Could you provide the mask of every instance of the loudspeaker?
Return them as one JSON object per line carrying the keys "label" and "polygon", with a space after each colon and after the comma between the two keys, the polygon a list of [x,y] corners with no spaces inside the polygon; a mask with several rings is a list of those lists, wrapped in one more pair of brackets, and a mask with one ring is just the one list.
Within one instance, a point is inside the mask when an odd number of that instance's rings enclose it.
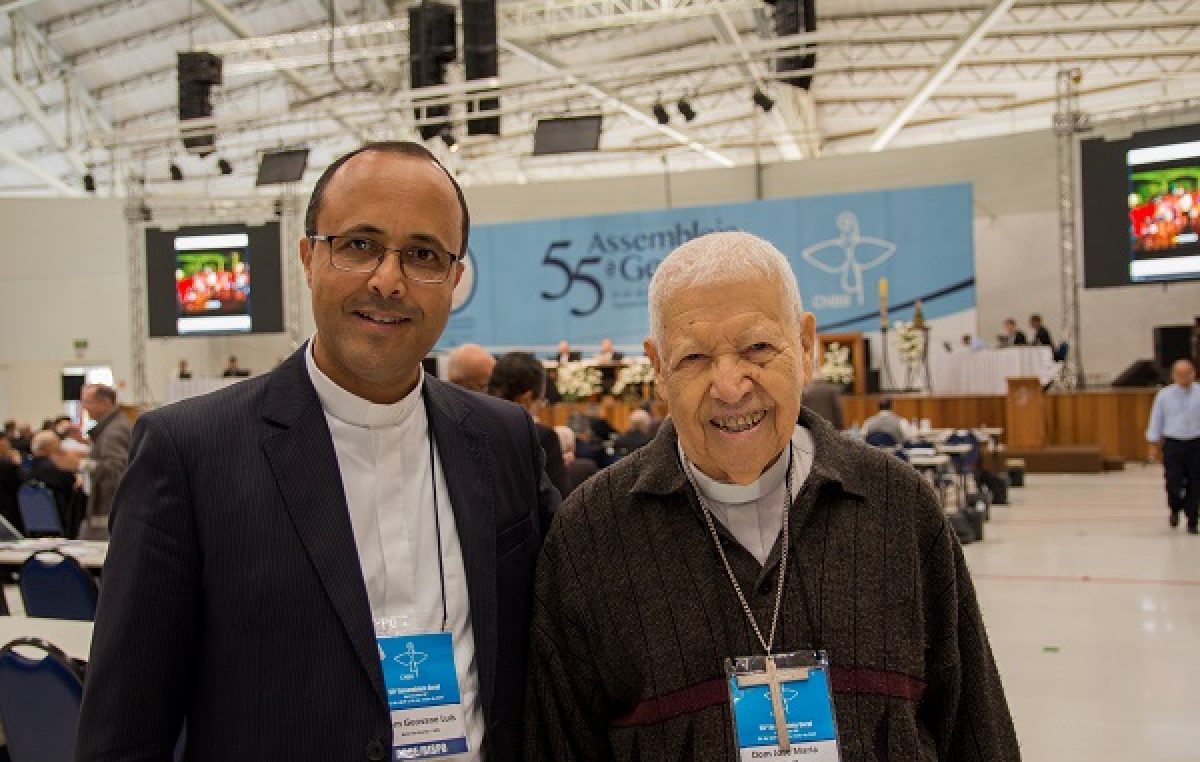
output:
{"label": "loudspeaker", "polygon": [[1112,383],[1112,387],[1139,387],[1158,386],[1162,381],[1162,374],[1158,367],[1153,361],[1144,359],[1135,361],[1117,376]]}
{"label": "loudspeaker", "polygon": [[1153,330],[1155,359],[1156,364],[1167,374],[1175,361],[1181,358],[1192,357],[1192,339],[1193,327],[1186,325],[1155,326]]}
{"label": "loudspeaker", "polygon": [[[485,79],[498,76],[497,29],[495,0],[462,0],[463,24],[463,39],[465,74],[467,80]],[[467,129],[469,135],[500,135],[500,121],[498,116],[468,118]],[[478,111],[495,111],[499,109],[499,99],[495,97],[477,97],[467,101],[468,114]]]}
{"label": "loudspeaker", "polygon": [[[215,55],[205,52],[182,52],[177,54],[178,112],[180,121],[211,117],[213,112],[211,101],[211,87],[222,84],[222,60]],[[203,155],[211,153],[215,144],[215,129],[185,135],[181,141],[189,151]]]}
{"label": "loudspeaker", "polygon": [[[420,5],[409,8],[410,82],[412,89],[440,85],[444,83],[446,65],[457,58],[455,10],[453,6],[425,0]],[[436,119],[432,123],[421,125],[419,131],[423,139],[428,140],[438,135],[450,122],[439,118],[449,116],[450,109],[448,105],[417,106],[414,110],[416,119]]]}
{"label": "loudspeaker", "polygon": [[[775,4],[775,32],[777,37],[784,37],[806,32],[816,32],[817,22],[815,10],[815,0],[778,0]],[[786,55],[775,60],[775,71],[781,73],[804,71],[801,75],[782,78],[786,83],[806,90],[810,88],[812,80],[811,71],[816,61],[816,51],[812,48],[812,52],[796,55]]]}

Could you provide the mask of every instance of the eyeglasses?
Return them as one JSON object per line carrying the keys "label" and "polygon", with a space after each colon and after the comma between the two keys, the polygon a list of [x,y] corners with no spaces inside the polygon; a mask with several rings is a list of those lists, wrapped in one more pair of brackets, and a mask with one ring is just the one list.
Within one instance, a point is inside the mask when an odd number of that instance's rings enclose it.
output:
{"label": "eyeglasses", "polygon": [[432,284],[445,282],[449,277],[455,263],[462,259],[460,255],[427,245],[412,245],[397,249],[389,248],[379,241],[364,235],[313,235],[308,238],[314,242],[327,242],[330,248],[330,262],[333,267],[342,271],[362,274],[375,272],[383,262],[389,251],[394,251],[398,254],[402,273],[407,278],[416,282]]}

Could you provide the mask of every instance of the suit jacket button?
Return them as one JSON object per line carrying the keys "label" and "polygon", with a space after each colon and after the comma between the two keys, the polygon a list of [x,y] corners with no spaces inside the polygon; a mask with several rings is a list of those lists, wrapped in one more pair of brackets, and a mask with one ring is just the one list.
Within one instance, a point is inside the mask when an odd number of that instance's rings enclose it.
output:
{"label": "suit jacket button", "polygon": [[379,762],[387,758],[387,751],[384,744],[379,740],[374,740],[368,744],[366,749],[367,759],[373,762]]}

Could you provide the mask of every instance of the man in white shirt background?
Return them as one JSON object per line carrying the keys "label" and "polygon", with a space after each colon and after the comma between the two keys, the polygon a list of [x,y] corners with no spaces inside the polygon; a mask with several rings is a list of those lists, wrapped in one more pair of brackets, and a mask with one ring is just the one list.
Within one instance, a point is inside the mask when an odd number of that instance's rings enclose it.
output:
{"label": "man in white shirt background", "polygon": [[467,392],[424,375],[420,364],[444,329],[467,245],[468,211],[458,184],[425,148],[412,142],[368,145],[332,163],[313,189],[299,251],[311,290],[317,335],[276,370],[218,392],[144,414],[138,421],[130,469],[118,493],[79,729],[78,759],[167,760],[186,722],[186,759],[206,760],[426,758],[497,762],[515,759],[519,740],[534,563],[546,519],[558,505],[529,416],[516,405]]}
{"label": "man in white shirt background", "polygon": [[1184,357],[1172,364],[1172,384],[1160,390],[1154,400],[1146,435],[1149,445],[1151,459],[1162,458],[1168,498],[1169,523],[1172,528],[1178,527],[1180,513],[1185,515],[1189,534],[1200,534],[1198,515],[1200,503],[1200,390],[1195,383],[1196,367],[1194,360]]}

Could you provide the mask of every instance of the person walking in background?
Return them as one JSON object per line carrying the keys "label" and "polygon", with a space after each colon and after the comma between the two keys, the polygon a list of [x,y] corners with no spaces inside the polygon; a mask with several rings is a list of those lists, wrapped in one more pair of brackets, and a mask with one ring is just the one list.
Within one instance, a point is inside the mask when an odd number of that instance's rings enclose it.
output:
{"label": "person walking in background", "polygon": [[1197,364],[1190,358],[1181,358],[1172,365],[1172,384],[1160,390],[1155,397],[1146,433],[1151,460],[1163,459],[1169,514],[1169,525],[1173,528],[1178,526],[1181,513],[1185,515],[1189,534],[1200,534],[1198,511],[1200,504],[1200,390],[1195,382]]}

